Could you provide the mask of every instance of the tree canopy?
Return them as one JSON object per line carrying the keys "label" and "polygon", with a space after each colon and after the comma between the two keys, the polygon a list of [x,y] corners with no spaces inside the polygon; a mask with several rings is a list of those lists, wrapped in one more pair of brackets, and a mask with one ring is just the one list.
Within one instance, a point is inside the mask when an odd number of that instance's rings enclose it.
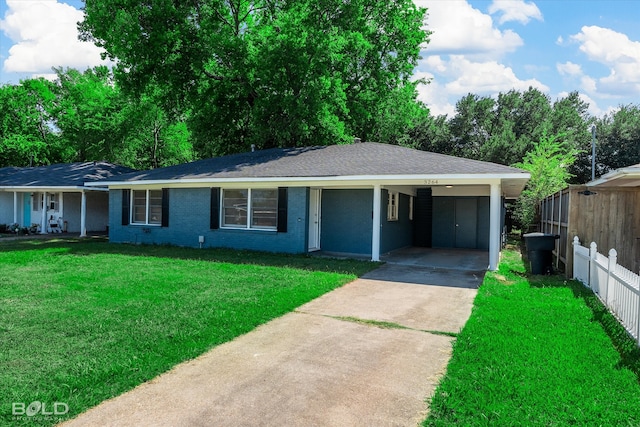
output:
{"label": "tree canopy", "polygon": [[429,32],[424,29],[425,9],[417,8],[412,0],[351,0],[191,0],[182,2],[122,0],[109,1],[85,0],[84,20],[80,25],[81,37],[103,47],[117,65],[117,77],[124,90],[133,93],[144,93],[150,85],[160,89],[163,110],[168,114],[189,112],[189,124],[197,150],[207,156],[247,150],[253,144],[260,148],[279,146],[322,145],[345,142],[356,136],[366,139],[399,133],[400,129],[388,129],[394,125],[403,125],[407,121],[381,120],[390,102],[406,115],[417,114],[415,85],[410,79],[422,46],[428,42]]}
{"label": "tree canopy", "polygon": [[114,81],[112,71],[102,66],[81,72],[74,69],[54,69],[58,77],[52,82],[41,78],[23,80],[20,85],[0,85],[0,166],[21,166],[82,161],[108,161],[140,169],[170,165],[194,159],[194,152],[185,116],[171,119],[158,105],[158,93],[151,87],[137,98],[125,95]]}

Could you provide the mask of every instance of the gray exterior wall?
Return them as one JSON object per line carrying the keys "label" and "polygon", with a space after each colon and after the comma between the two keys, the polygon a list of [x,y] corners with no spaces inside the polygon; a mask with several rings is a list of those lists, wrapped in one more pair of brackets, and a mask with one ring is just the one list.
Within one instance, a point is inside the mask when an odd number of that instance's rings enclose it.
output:
{"label": "gray exterior wall", "polygon": [[87,203],[86,207],[87,211],[86,216],[86,227],[87,231],[106,231],[109,224],[109,196],[107,192],[87,192]]}
{"label": "gray exterior wall", "polygon": [[386,253],[401,248],[411,246],[413,242],[413,221],[409,219],[409,204],[410,196],[403,194],[399,194],[398,217],[398,221],[387,221],[388,191],[383,189],[381,197],[381,230],[380,253]]}
{"label": "gray exterior wall", "polygon": [[489,250],[490,212],[490,197],[433,197],[433,218],[432,227],[433,237],[432,239],[433,247],[450,248],[461,247],[456,242],[456,199],[477,199],[476,224],[476,249]]}
{"label": "gray exterior wall", "polygon": [[130,225],[122,226],[122,190],[111,190],[109,204],[109,237],[111,242],[122,243],[167,244],[192,247],[199,247],[198,236],[205,236],[203,247],[220,247],[290,253],[306,253],[307,223],[307,188],[288,188],[288,199],[287,232],[229,229],[222,228],[210,230],[210,204],[211,190],[207,188],[195,188],[173,189],[169,190],[169,227]]}
{"label": "gray exterior wall", "polygon": [[[86,192],[87,196],[86,228],[88,232],[102,232],[106,231],[109,220],[109,194],[106,192],[93,192]],[[79,233],[81,226],[81,193],[77,192],[65,192],[63,195],[63,218],[67,223],[67,232]]]}
{"label": "gray exterior wall", "polygon": [[[81,193],[64,193],[63,198],[63,220],[67,222],[67,232],[79,233],[81,224]],[[87,203],[87,221],[90,215],[89,203]],[[108,215],[108,207],[106,211]]]}
{"label": "gray exterior wall", "polygon": [[[13,203],[13,192],[0,192],[0,224],[10,224],[14,222],[13,219],[14,212]],[[23,218],[19,216],[17,222],[22,223]],[[19,202],[22,200],[19,198]]]}
{"label": "gray exterior wall", "polygon": [[[361,189],[356,190],[350,189],[326,189],[322,191],[321,216],[321,249],[324,251],[354,254],[371,254],[372,226],[373,221],[372,216],[373,190]],[[384,217],[386,220],[386,204]]]}

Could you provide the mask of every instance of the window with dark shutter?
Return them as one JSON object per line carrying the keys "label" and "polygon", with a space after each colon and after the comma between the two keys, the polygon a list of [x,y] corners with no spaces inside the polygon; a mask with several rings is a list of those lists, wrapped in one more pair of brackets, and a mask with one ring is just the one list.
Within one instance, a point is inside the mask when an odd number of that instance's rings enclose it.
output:
{"label": "window with dark shutter", "polygon": [[288,209],[288,187],[278,187],[278,204],[277,227],[277,232],[287,233]]}
{"label": "window with dark shutter", "polygon": [[161,212],[161,227],[169,227],[169,189],[163,187],[162,191]]}
{"label": "window with dark shutter", "polygon": [[219,211],[220,207],[220,188],[215,187],[211,189],[210,212],[210,229],[218,229],[220,224],[220,215]]}
{"label": "window with dark shutter", "polygon": [[129,225],[130,211],[130,190],[128,189],[123,189],[122,192],[122,214],[121,221],[122,225]]}

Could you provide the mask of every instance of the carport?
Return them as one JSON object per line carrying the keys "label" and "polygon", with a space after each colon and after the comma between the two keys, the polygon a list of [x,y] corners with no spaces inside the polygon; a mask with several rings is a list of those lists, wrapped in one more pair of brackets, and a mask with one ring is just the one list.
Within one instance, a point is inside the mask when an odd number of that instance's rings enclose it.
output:
{"label": "carport", "polygon": [[415,284],[476,289],[480,286],[486,273],[489,260],[489,252],[485,250],[468,249],[408,247],[396,250],[381,256],[381,261],[386,262],[383,266],[367,274],[369,278],[379,280],[390,280]]}

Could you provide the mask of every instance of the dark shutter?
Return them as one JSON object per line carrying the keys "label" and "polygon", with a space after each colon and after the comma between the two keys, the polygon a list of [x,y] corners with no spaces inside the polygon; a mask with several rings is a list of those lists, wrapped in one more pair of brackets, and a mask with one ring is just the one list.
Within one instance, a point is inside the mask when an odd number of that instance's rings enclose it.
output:
{"label": "dark shutter", "polygon": [[214,187],[211,189],[210,212],[210,229],[219,229],[220,215],[219,211],[220,205],[220,188]]}
{"label": "dark shutter", "polygon": [[163,188],[162,191],[161,214],[161,227],[169,227],[169,188]]}
{"label": "dark shutter", "polygon": [[416,197],[414,199],[414,211],[413,216],[414,246],[421,247],[432,247],[433,221],[433,205],[432,188],[418,188]]}
{"label": "dark shutter", "polygon": [[277,232],[287,232],[287,221],[288,191],[288,187],[278,187],[278,203],[277,226]]}
{"label": "dark shutter", "polygon": [[121,221],[122,225],[129,225],[130,215],[130,198],[131,190],[127,189],[122,189],[122,214]]}

